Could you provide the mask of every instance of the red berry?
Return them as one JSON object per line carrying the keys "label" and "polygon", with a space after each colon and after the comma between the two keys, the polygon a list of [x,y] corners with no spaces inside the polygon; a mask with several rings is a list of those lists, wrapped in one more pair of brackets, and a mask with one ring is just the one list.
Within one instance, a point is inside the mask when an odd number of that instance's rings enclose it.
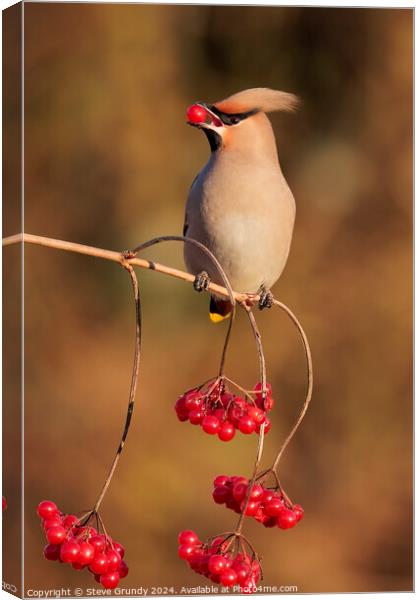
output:
{"label": "red berry", "polygon": [[118,571],[120,578],[122,578],[126,577],[129,571],[129,569],[127,564],[123,559],[118,569]]}
{"label": "red berry", "polygon": [[113,541],[114,550],[120,555],[121,559],[123,559],[125,554],[125,548],[119,542]]}
{"label": "red berry", "polygon": [[55,503],[51,501],[43,501],[38,505],[37,509],[37,513],[42,519],[46,519],[54,516],[59,512],[57,507]]}
{"label": "red berry", "polygon": [[255,406],[250,406],[247,412],[249,417],[253,419],[254,420],[256,424],[260,424],[264,421],[265,417],[265,414],[263,410]]}
{"label": "red berry", "polygon": [[262,498],[262,502],[267,503],[274,497],[274,493],[272,490],[266,489],[265,488],[264,493]]}
{"label": "red berry", "polygon": [[211,574],[217,575],[219,574],[226,569],[226,560],[224,556],[219,554],[214,554],[216,555],[211,556],[209,560],[208,567]]}
{"label": "red berry", "polygon": [[211,415],[208,415],[204,417],[204,418],[201,425],[203,430],[204,431],[209,434],[212,435],[217,434],[221,426],[221,424],[218,418]]}
{"label": "red berry", "polygon": [[237,574],[235,570],[231,568],[227,568],[227,569],[223,571],[220,575],[220,583],[224,586],[229,587],[234,586],[237,582]]}
{"label": "red berry", "polygon": [[66,563],[78,562],[78,558],[80,549],[79,543],[69,540],[71,541],[64,541],[61,546],[60,555],[61,560]]}
{"label": "red berry", "polygon": [[185,410],[190,411],[195,408],[198,408],[202,406],[202,396],[200,392],[193,390],[191,391],[186,393],[184,402]]}
{"label": "red berry", "polygon": [[272,409],[274,405],[274,401],[273,398],[269,397],[268,396],[265,400],[264,404],[264,408],[263,406],[265,412],[270,412]]}
{"label": "red berry", "polygon": [[[269,418],[267,417],[265,417],[265,419],[263,423],[265,424],[264,430],[264,434],[266,434],[270,431],[271,427],[271,422]],[[261,432],[260,431],[260,425],[258,425],[257,428],[257,433]]]}
{"label": "red berry", "polygon": [[182,531],[181,531],[178,537],[178,541],[179,545],[195,545],[199,543],[199,539],[197,535],[194,531],[190,530],[184,530]]}
{"label": "red berry", "polygon": [[189,411],[186,409],[185,404],[185,400],[184,396],[182,396],[176,401],[175,406],[175,410],[180,421],[184,421],[188,420]]}
{"label": "red berry", "polygon": [[220,429],[218,433],[218,436],[221,441],[230,441],[235,435],[235,428],[233,424],[229,421],[224,421],[221,425]]}
{"label": "red berry", "polygon": [[82,566],[87,565],[91,563],[95,555],[95,549],[93,545],[88,542],[80,542],[80,548],[79,555],[77,560]]}
{"label": "red berry", "polygon": [[[256,513],[258,509],[260,503],[257,501],[249,500],[246,507],[245,511],[245,515],[250,516],[254,516]],[[240,506],[241,512],[244,510],[245,506],[245,500],[243,500]]]}
{"label": "red berry", "polygon": [[220,548],[223,543],[225,539],[223,536],[218,536],[214,538],[211,544],[211,552],[212,554],[216,554],[219,552]]}
{"label": "red berry", "polygon": [[238,483],[233,487],[232,494],[233,497],[236,502],[240,502],[245,498],[247,491],[248,487],[248,483]]}
{"label": "red berry", "polygon": [[286,529],[294,527],[296,525],[297,519],[295,514],[291,509],[284,508],[277,518],[278,527],[282,529]]}
{"label": "red berry", "polygon": [[262,506],[263,505],[260,505],[257,510],[254,516],[255,520],[256,520],[259,522],[263,523],[269,519],[270,517],[266,515]]}
{"label": "red berry", "polygon": [[194,554],[196,550],[196,546],[184,544],[179,547],[178,552],[179,557],[183,559],[184,560],[190,560],[190,559]]}
{"label": "red berry", "polygon": [[[257,400],[262,400],[262,384],[263,383],[259,382],[254,386],[254,391],[256,392],[255,396]],[[268,383],[266,383],[266,398],[271,397],[272,393],[272,386]]]}
{"label": "red berry", "polygon": [[97,553],[90,564],[89,568],[93,573],[102,575],[108,571],[109,563],[107,556],[103,553]]}
{"label": "red berry", "polygon": [[236,573],[237,579],[237,583],[241,584],[245,581],[248,576],[248,568],[243,564],[238,563],[234,568]]}
{"label": "red berry", "polygon": [[218,504],[223,504],[228,500],[230,499],[231,495],[231,493],[229,488],[225,486],[217,486],[213,491],[213,497],[214,501]]}
{"label": "red berry", "polygon": [[59,559],[60,555],[60,545],[53,544],[49,544],[44,547],[44,548],[43,552],[44,556],[47,560],[51,560],[54,561]]}
{"label": "red berry", "polygon": [[226,502],[226,506],[227,508],[232,510],[239,514],[241,511],[238,502],[237,503],[234,499],[230,499]]}
{"label": "red berry", "polygon": [[107,551],[106,555],[108,559],[109,565],[109,571],[113,571],[118,570],[119,567],[121,562],[121,558],[119,554],[119,553],[112,549]]}
{"label": "red berry", "polygon": [[271,528],[277,526],[277,518],[275,517],[269,517],[268,520],[264,521],[263,524],[266,528]]}
{"label": "red berry", "polygon": [[253,500],[261,500],[263,496],[264,492],[264,490],[262,486],[258,484],[254,484],[251,489],[250,494],[250,498]]}
{"label": "red berry", "polygon": [[264,509],[266,514],[269,516],[279,516],[284,509],[284,502],[278,497],[273,497],[270,501],[265,503]]}
{"label": "red berry", "polygon": [[254,420],[248,416],[244,416],[239,419],[238,424],[237,426],[240,431],[245,434],[250,434],[255,431],[256,427],[256,424]]}
{"label": "red berry", "polygon": [[2,496],[2,511],[5,511],[7,508],[7,502],[5,496]]}
{"label": "red berry", "polygon": [[249,577],[243,582],[241,592],[247,594],[255,593],[256,589],[255,581],[253,577]]}
{"label": "red berry", "polygon": [[94,549],[96,554],[101,553],[104,551],[105,547],[105,540],[103,536],[99,535],[96,535],[89,539],[89,543],[93,546]]}
{"label": "red berry", "polygon": [[78,519],[76,515],[67,515],[63,520],[63,526],[67,528],[69,528],[78,523]]}
{"label": "red berry", "polygon": [[46,533],[48,541],[51,544],[60,544],[65,540],[66,536],[66,529],[60,525],[58,525],[49,528]]}
{"label": "red berry", "polygon": [[303,518],[304,514],[304,511],[301,505],[297,504],[295,504],[293,508],[293,511],[296,517],[296,521],[298,522],[299,521]]}
{"label": "red berry", "polygon": [[204,123],[207,117],[207,113],[205,109],[201,105],[195,104],[188,108],[186,116],[188,121],[192,123]]}
{"label": "red berry", "polygon": [[85,565],[78,562],[73,562],[72,565],[73,569],[77,570],[81,570],[85,568]]}
{"label": "red berry", "polygon": [[228,476],[224,475],[220,475],[216,477],[213,482],[214,487],[217,487],[226,485],[230,480],[230,479]]}
{"label": "red berry", "polygon": [[224,408],[227,408],[234,398],[234,395],[228,392],[224,392],[221,396],[220,400],[221,400],[222,403]]}
{"label": "red berry", "polygon": [[119,582],[120,577],[118,573],[119,572],[113,571],[108,573],[100,575],[100,582],[104,588],[108,589],[112,589],[116,588]]}
{"label": "red berry", "polygon": [[195,408],[197,409],[192,409],[190,413],[189,414],[189,420],[191,424],[196,425],[201,424],[205,416],[205,414],[204,410],[200,408]]}
{"label": "red berry", "polygon": [[47,519],[43,522],[43,525],[45,532],[49,529],[53,527],[60,526],[62,526],[62,521],[57,515],[56,517],[52,517]]}

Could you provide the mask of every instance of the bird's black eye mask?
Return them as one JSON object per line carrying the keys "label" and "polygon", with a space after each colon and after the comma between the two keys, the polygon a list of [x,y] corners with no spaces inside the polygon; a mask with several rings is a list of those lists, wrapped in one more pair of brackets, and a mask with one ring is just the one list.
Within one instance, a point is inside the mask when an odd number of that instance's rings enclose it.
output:
{"label": "bird's black eye mask", "polygon": [[225,113],[216,108],[214,105],[210,105],[203,103],[201,104],[206,107],[216,115],[222,121],[224,125],[231,126],[238,124],[249,117],[254,115],[260,111],[257,109],[253,109],[249,111],[242,113]]}

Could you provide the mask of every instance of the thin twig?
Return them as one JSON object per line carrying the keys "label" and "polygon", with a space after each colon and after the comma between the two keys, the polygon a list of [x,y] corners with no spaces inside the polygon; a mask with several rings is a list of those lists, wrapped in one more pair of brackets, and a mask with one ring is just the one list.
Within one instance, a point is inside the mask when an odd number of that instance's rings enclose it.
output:
{"label": "thin twig", "polygon": [[129,273],[131,280],[134,295],[136,324],[135,347],[131,381],[128,404],[126,419],[120,442],[118,448],[107,477],[94,507],[93,511],[97,513],[111,481],[126,441],[132,417],[135,400],[136,391],[140,361],[141,333],[141,303],[138,283],[136,275],[132,266],[128,263],[123,265]]}
{"label": "thin twig", "polygon": [[293,322],[299,333],[304,347],[307,365],[307,391],[305,400],[301,411],[295,424],[283,443],[275,459],[271,468],[275,471],[286,448],[295,434],[307,411],[312,397],[313,385],[313,366],[310,348],[306,335],[299,321],[292,311],[284,304],[278,300],[274,300],[274,304],[284,311]]}
{"label": "thin twig", "polygon": [[[122,264],[122,256],[121,252],[112,251],[99,248],[61,240],[26,233],[9,236],[3,239],[3,247],[5,247],[24,242],[27,243],[90,256],[107,260]],[[125,261],[134,266],[164,274],[192,283],[195,279],[194,275],[156,262],[138,258],[132,258]],[[210,283],[208,290],[226,298],[231,297],[227,288],[214,283]],[[233,291],[232,293],[235,300],[239,302],[248,298],[248,294]],[[258,294],[255,298],[257,302],[259,298]]]}

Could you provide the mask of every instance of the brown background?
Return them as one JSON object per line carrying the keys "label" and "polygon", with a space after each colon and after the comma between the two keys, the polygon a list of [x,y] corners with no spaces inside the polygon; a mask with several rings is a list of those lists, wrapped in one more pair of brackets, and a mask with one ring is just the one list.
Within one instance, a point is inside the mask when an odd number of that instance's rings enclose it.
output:
{"label": "brown background", "polygon": [[[25,231],[120,250],[159,234],[181,233],[185,198],[191,181],[208,157],[207,142],[199,132],[185,126],[185,107],[195,100],[215,101],[237,90],[260,85],[296,92],[302,99],[302,109],[294,116],[272,115],[281,162],[297,202],[296,228],[288,265],[274,292],[294,309],[305,326],[313,350],[316,382],[313,406],[280,465],[285,490],[307,510],[304,521],[293,531],[267,530],[250,521],[245,530],[264,558],[265,585],[297,585],[301,592],[391,591],[412,589],[412,336],[412,12],[408,10],[41,4],[25,6]],[[128,276],[115,264],[30,246],[26,250],[25,554],[26,588],[93,586],[93,577],[42,559],[43,540],[34,508],[42,498],[53,498],[66,513],[91,507],[107,471],[123,425],[133,349],[133,315]],[[211,325],[207,317],[207,298],[196,295],[187,284],[149,272],[139,272],[144,300],[144,341],[139,395],[126,451],[102,508],[109,533],[126,545],[130,573],[123,587],[207,584],[177,558],[176,533],[187,526],[204,537],[233,527],[235,515],[211,502],[211,480],[218,473],[249,475],[257,437],[238,436],[226,445],[175,419],[173,405],[180,392],[215,374],[225,327]],[[295,331],[279,312],[258,314],[277,403],[264,453],[267,465],[299,412],[305,390],[304,357]],[[237,321],[227,371],[247,388],[257,381],[257,361],[249,327],[242,315]],[[147,252],[146,256],[183,268],[181,248],[174,244]],[[5,492],[19,476],[5,465]],[[4,520],[5,536],[12,536],[12,509]]]}

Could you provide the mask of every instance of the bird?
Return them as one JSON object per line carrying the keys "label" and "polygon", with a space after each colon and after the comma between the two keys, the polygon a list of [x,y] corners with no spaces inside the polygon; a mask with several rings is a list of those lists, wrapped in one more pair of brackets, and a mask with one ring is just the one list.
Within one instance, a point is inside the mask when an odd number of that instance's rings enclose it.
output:
{"label": "bird", "polygon": [[[295,219],[295,200],[280,167],[275,136],[271,123],[266,113],[274,111],[295,111],[299,102],[297,96],[291,93],[265,88],[254,88],[241,91],[215,103],[197,102],[187,110],[187,123],[201,130],[206,136],[210,146],[210,157],[193,182],[186,201],[183,235],[206,246],[216,257],[235,291],[260,296],[258,308],[271,307],[273,300],[271,288],[283,272],[289,254]],[[221,275],[208,256],[192,244],[184,243],[184,261],[188,271],[195,275],[194,287],[198,292],[208,288],[210,281],[223,285]],[[211,294],[209,317],[215,324],[230,316],[231,302],[222,297]]]}

